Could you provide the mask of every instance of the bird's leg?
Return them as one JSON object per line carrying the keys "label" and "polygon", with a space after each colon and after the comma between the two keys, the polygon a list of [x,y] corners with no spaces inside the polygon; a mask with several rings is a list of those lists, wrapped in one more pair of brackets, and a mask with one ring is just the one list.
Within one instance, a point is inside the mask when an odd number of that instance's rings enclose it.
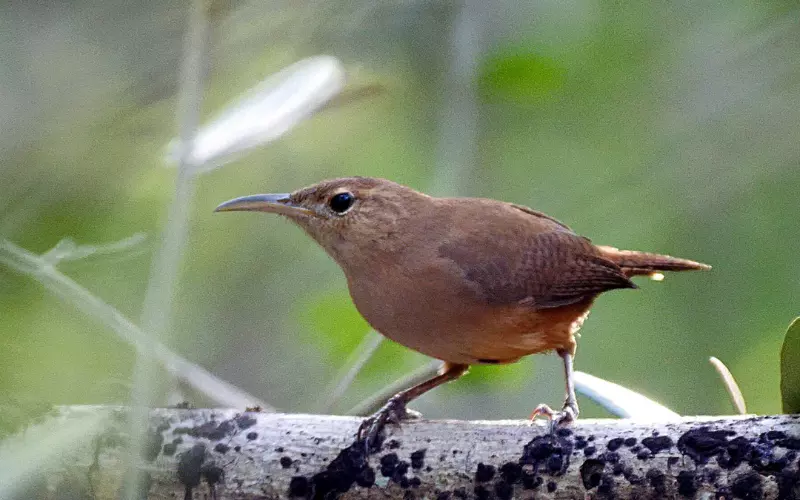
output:
{"label": "bird's leg", "polygon": [[462,364],[453,364],[445,362],[440,370],[438,375],[417,385],[398,393],[389,399],[384,406],[374,414],[363,421],[357,433],[357,441],[364,439],[367,455],[371,451],[377,440],[379,433],[387,423],[399,424],[401,420],[408,418],[407,404],[427,392],[445,383],[456,379],[463,375],[468,369],[468,365]]}
{"label": "bird's leg", "polygon": [[564,368],[566,391],[566,396],[564,404],[561,411],[557,412],[551,409],[548,405],[544,404],[538,405],[529,418],[533,419],[541,414],[552,420],[554,430],[557,427],[571,423],[577,419],[579,412],[574,385],[573,360],[575,352],[575,343],[568,349],[561,349],[557,350],[558,355],[562,358],[564,364]]}
{"label": "bird's leg", "polygon": [[575,345],[573,344],[572,348],[568,350],[558,350],[558,355],[562,358],[564,365],[564,369],[566,389],[566,398],[561,413],[561,418],[557,424],[568,423],[576,420],[579,414],[579,409],[576,398],[574,382],[573,361],[575,353]]}

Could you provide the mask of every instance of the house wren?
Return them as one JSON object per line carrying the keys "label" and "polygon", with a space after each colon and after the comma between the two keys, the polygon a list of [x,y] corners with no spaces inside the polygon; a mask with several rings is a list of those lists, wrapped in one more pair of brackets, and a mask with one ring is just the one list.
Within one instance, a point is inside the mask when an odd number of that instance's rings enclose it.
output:
{"label": "house wren", "polygon": [[219,205],[215,211],[260,211],[284,215],[305,230],[343,269],[355,306],[374,329],[398,343],[444,362],[439,375],[397,394],[361,426],[359,438],[365,430],[368,450],[385,424],[407,417],[406,404],[429,390],[463,375],[471,364],[510,364],[529,354],[554,350],[563,360],[566,382],[566,399],[562,410],[556,413],[544,404],[537,407],[532,416],[543,414],[562,424],[578,417],[578,407],[574,391],[572,363],[576,347],[575,337],[598,294],[618,288],[636,288],[630,277],[669,271],[710,269],[706,264],[678,258],[596,245],[549,216],[520,205],[481,198],[435,198],[387,180],[359,177],[328,180],[289,194],[260,194],[237,198]]}

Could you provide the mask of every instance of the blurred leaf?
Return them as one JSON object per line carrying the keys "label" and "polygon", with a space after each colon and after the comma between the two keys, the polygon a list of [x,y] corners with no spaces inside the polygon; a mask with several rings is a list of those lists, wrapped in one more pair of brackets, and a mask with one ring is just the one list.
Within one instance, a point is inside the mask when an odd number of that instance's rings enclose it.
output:
{"label": "blurred leaf", "polygon": [[526,51],[511,50],[495,54],[486,58],[480,71],[479,80],[479,87],[483,97],[491,100],[498,98],[522,103],[538,101],[553,94],[563,86],[565,78],[566,69],[555,60]]}
{"label": "blurred leaf", "polygon": [[641,421],[652,422],[673,420],[679,418],[679,415],[660,404],[636,392],[616,384],[580,371],[574,371],[575,388],[577,392],[590,398],[613,414],[623,418],[633,418]]}
{"label": "blurred leaf", "polygon": [[[304,59],[268,77],[233,103],[228,106],[210,123],[203,126],[194,137],[189,159],[194,173],[208,172],[257,147],[266,144],[283,136],[304,119],[310,117],[342,90],[345,80],[344,68],[339,60],[330,56],[317,56]],[[180,144],[176,138],[169,145],[171,159],[178,163],[181,152]]]}
{"label": "blurred leaf", "polygon": [[781,351],[781,394],[783,409],[784,413],[791,414],[800,413],[800,317],[793,320],[786,333]]}
{"label": "blurred leaf", "polygon": [[326,291],[314,299],[300,311],[301,322],[309,332],[308,342],[316,344],[315,347],[320,349],[320,354],[331,360],[339,359],[342,361],[346,360],[354,348],[369,330],[369,326],[357,311],[348,294],[341,292],[330,292]]}

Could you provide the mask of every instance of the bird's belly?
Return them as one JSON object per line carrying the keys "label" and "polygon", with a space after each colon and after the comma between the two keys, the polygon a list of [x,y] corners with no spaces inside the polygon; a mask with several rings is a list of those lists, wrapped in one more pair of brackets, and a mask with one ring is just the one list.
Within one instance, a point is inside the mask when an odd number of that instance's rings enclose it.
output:
{"label": "bird's belly", "polygon": [[532,311],[519,308],[502,308],[494,315],[483,317],[453,335],[459,337],[458,350],[454,354],[466,364],[494,364],[514,362],[527,355],[559,349],[571,349],[574,345],[576,334],[588,314],[588,307],[560,310]]}
{"label": "bird's belly", "polygon": [[421,297],[410,294],[399,300],[378,300],[374,293],[369,296],[369,300],[360,300],[359,294],[351,290],[356,306],[373,328],[390,339],[423,354],[452,363],[467,364],[493,364],[513,362],[526,355],[556,349],[568,349],[574,344],[574,335],[588,312],[591,301],[570,306],[537,311],[527,306],[491,306],[484,303],[465,301],[463,296],[457,296],[443,292],[435,296]]}

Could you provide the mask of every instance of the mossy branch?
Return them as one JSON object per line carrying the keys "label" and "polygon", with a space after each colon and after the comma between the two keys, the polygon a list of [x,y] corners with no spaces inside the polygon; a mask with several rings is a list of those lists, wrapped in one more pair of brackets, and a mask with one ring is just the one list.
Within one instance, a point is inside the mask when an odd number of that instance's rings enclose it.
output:
{"label": "mossy branch", "polygon": [[[139,467],[145,472],[148,498],[276,499],[281,498],[498,498],[797,498],[800,491],[797,451],[800,447],[800,429],[797,416],[690,417],[664,423],[642,423],[631,420],[581,420],[570,430],[551,437],[544,426],[523,421],[410,421],[391,429],[380,450],[366,460],[361,443],[353,443],[359,418],[334,416],[246,413],[229,410],[192,410],[160,409],[151,411],[151,426]],[[61,407],[53,418],[71,420],[106,415],[102,432],[61,455],[60,462],[40,472],[39,490],[24,492],[42,498],[61,498],[66,494],[90,493],[94,499],[116,498],[122,485],[127,409],[101,407]],[[24,432],[24,439],[37,440],[36,427]]]}

